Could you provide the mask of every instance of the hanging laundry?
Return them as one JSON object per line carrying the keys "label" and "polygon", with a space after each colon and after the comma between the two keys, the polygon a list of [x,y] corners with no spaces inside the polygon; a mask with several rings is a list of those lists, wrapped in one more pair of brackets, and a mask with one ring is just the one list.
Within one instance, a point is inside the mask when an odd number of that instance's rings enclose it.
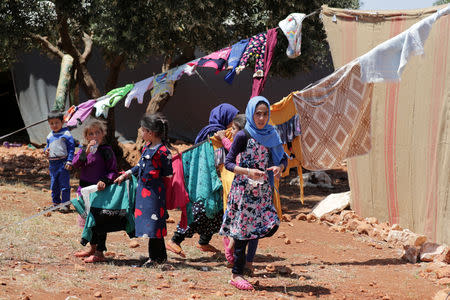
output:
{"label": "hanging laundry", "polygon": [[444,15],[450,14],[450,5],[444,8],[415,24],[407,30],[396,36],[380,44],[367,53],[358,58],[361,66],[361,78],[364,83],[368,82],[399,81],[403,70],[411,56],[424,54],[424,44],[435,21]]}
{"label": "hanging laundry", "polygon": [[203,57],[197,62],[197,66],[202,67],[209,67],[214,68],[219,72],[223,70],[226,67],[227,61],[231,51],[231,47],[227,47]]}
{"label": "hanging laundry", "polygon": [[70,119],[67,123],[68,128],[69,127],[76,127],[77,125],[81,125],[84,120],[90,115],[94,106],[95,103],[96,105],[96,100],[88,100],[78,105],[76,110]]}
{"label": "hanging laundry", "polygon": [[296,113],[293,117],[286,122],[279,124],[275,125],[275,127],[284,145],[285,144],[292,142],[294,138],[300,135],[301,133],[299,118],[299,117]]}
{"label": "hanging laundry", "polygon": [[[223,206],[222,199],[222,185],[217,173],[214,163],[214,150],[211,142],[207,141],[193,149],[183,152],[182,158],[184,174],[184,180],[187,193],[188,193],[191,205],[198,202],[202,202],[207,218],[213,218],[220,210],[221,212]],[[188,225],[193,221],[192,209],[187,208]]]}
{"label": "hanging laundry", "polygon": [[285,35],[288,41],[288,47],[286,53],[289,58],[294,58],[298,57],[301,53],[301,36],[302,22],[306,15],[302,13],[292,13],[285,19],[279,22],[279,26]]}
{"label": "hanging laundry", "polygon": [[236,68],[238,65],[240,61],[244,51],[249,43],[249,39],[243,39],[232,46],[228,59],[227,63],[228,67],[228,69],[231,69],[227,74],[224,79],[227,83],[232,84],[234,77],[236,73]]}
{"label": "hanging laundry", "polygon": [[153,86],[151,93],[152,100],[159,97],[159,96],[167,93],[171,96],[173,95],[174,87],[175,82],[180,79],[183,74],[186,67],[187,66],[183,65],[169,70],[168,72],[159,74],[155,76]]}
{"label": "hanging laundry", "polygon": [[259,96],[262,91],[268,75],[271,66],[277,40],[277,29],[273,28],[268,30],[266,37],[266,44],[262,67],[263,69],[263,75],[255,77],[255,74],[254,74],[251,97]]}
{"label": "hanging laundry", "polygon": [[189,202],[189,196],[185,189],[184,176],[183,166],[182,159],[182,155],[181,153],[172,157],[172,163],[173,175],[170,177],[164,177],[164,181],[166,189],[166,206],[167,210],[172,210],[177,208],[181,208],[182,212],[182,218],[179,224],[181,228],[185,229],[187,226],[187,221],[186,206]]}
{"label": "hanging laundry", "polygon": [[96,230],[104,232],[111,232],[125,230],[131,239],[134,235],[135,228],[134,217],[134,212],[137,181],[135,177],[132,178],[120,184],[114,184],[107,186],[103,191],[89,193],[90,207],[88,212],[86,209],[84,200],[79,198],[72,199],[71,202],[76,210],[81,215],[87,215],[85,224],[82,235],[81,243],[85,245],[92,239],[92,229],[95,225]]}
{"label": "hanging laundry", "polygon": [[67,123],[71,118],[76,111],[77,109],[78,108],[74,105],[72,105],[66,112],[64,115],[63,120],[64,123]]}
{"label": "hanging laundry", "polygon": [[110,99],[110,96],[106,95],[103,96],[97,99],[94,105],[94,106],[96,110],[95,115],[98,119],[102,114],[105,119],[106,119],[108,115]]}
{"label": "hanging laundry", "polygon": [[142,105],[144,95],[148,90],[152,89],[153,85],[153,80],[153,76],[138,82],[134,85],[134,87],[128,94],[125,100],[124,106],[128,108],[130,106],[131,102],[135,97],[140,105],[141,103]]}
{"label": "hanging laundry", "polygon": [[107,93],[110,97],[110,101],[108,105],[109,107],[110,108],[115,107],[116,104],[121,100],[133,89],[134,85],[132,84],[128,84],[124,86],[114,89]]}
{"label": "hanging laundry", "polygon": [[349,157],[365,154],[371,149],[370,128],[370,106],[373,88],[373,84],[364,84],[360,77],[360,66],[357,60],[344,66],[312,86],[302,91],[293,93],[294,100],[300,119],[302,134],[303,166],[308,169],[313,170],[331,169],[338,166],[341,161]]}
{"label": "hanging laundry", "polygon": [[184,67],[183,72],[189,76],[192,76],[195,72],[197,64],[200,59],[201,58],[198,58],[194,60],[185,64]]}
{"label": "hanging laundry", "polygon": [[251,37],[249,42],[247,46],[242,55],[239,65],[236,69],[236,73],[239,74],[245,67],[250,57],[255,56],[255,71],[253,77],[264,77],[264,61],[266,45],[267,34],[264,32]]}

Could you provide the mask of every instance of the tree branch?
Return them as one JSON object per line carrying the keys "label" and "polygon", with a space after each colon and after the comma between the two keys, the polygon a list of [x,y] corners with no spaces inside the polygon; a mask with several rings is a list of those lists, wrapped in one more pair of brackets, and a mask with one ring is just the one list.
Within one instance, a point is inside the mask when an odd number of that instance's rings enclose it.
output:
{"label": "tree branch", "polygon": [[44,48],[52,54],[61,58],[64,56],[64,53],[55,46],[49,41],[47,37],[41,36],[42,35],[32,33],[32,34],[29,35],[34,39],[41,43]]}
{"label": "tree branch", "polygon": [[58,29],[62,44],[62,48],[76,60],[74,61],[79,61],[81,55],[74,45],[71,38],[69,34],[69,27],[67,21],[67,17],[61,15],[58,9],[56,11],[57,13]]}
{"label": "tree branch", "polygon": [[87,61],[92,51],[93,41],[91,36],[84,32],[83,33],[83,38],[84,46],[85,46],[83,54],[81,56],[80,60]]}

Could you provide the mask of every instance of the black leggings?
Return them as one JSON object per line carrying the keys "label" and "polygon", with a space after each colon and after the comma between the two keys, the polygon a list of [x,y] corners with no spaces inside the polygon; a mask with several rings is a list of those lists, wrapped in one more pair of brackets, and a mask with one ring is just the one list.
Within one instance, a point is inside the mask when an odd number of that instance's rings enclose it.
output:
{"label": "black leggings", "polygon": [[164,263],[167,259],[167,254],[165,246],[164,238],[150,238],[148,243],[149,259],[157,263]]}
{"label": "black leggings", "polygon": [[107,250],[106,245],[107,232],[99,232],[95,230],[95,227],[92,231],[92,237],[90,243],[92,245],[96,245],[96,251],[100,251],[102,252]]}

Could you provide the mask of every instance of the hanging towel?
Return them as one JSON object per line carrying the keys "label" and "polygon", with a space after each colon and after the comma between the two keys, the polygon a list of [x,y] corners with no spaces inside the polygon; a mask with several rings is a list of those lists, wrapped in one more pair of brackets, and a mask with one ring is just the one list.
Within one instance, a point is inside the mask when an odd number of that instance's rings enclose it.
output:
{"label": "hanging towel", "polygon": [[232,46],[230,54],[227,61],[228,69],[231,69],[227,74],[224,79],[227,83],[232,84],[234,77],[236,73],[236,70],[235,70],[238,65],[240,61],[244,51],[249,43],[249,39],[243,39]]}
{"label": "hanging towel", "polygon": [[227,61],[231,51],[231,47],[227,47],[203,57],[198,60],[197,65],[199,67],[209,67],[214,68],[219,72],[223,70],[226,66]]}
{"label": "hanging towel", "polygon": [[[182,157],[184,176],[185,187],[190,199],[191,204],[198,202],[202,202],[207,218],[213,218],[222,208],[222,185],[217,173],[214,162],[214,152],[212,142],[208,141],[193,149],[182,153]],[[193,218],[191,209],[187,210],[188,225],[192,222]]]}
{"label": "hanging towel", "polygon": [[444,15],[450,14],[450,4],[442,9],[417,23],[413,25],[407,30],[396,36],[380,44],[367,53],[358,58],[361,66],[361,79],[363,83],[371,82],[394,81],[399,81],[403,70],[411,56],[424,54],[424,45],[434,22],[439,18]]}
{"label": "hanging towel", "polygon": [[288,47],[286,53],[289,58],[294,58],[298,57],[301,53],[301,36],[302,22],[306,15],[302,13],[292,13],[285,19],[279,22],[279,26],[285,35],[288,41]]}
{"label": "hanging towel", "polygon": [[85,208],[84,201],[81,197],[70,200],[74,207],[81,216],[87,215],[86,222],[83,230],[81,243],[85,245],[91,240],[93,227],[102,232],[109,232],[125,230],[130,237],[134,237],[135,226],[134,223],[134,214],[137,180],[133,175],[129,180],[122,182],[120,185],[114,184],[107,186],[103,191],[93,192],[89,194],[90,206],[89,212]]}
{"label": "hanging towel", "polygon": [[252,94],[251,97],[259,96],[262,91],[268,75],[271,65],[277,40],[277,28],[272,29],[268,30],[264,57],[263,62],[264,60],[263,67],[263,76],[258,76],[253,78]]}
{"label": "hanging towel", "polygon": [[312,170],[322,170],[338,167],[340,162],[347,158],[367,153],[371,149],[370,128],[370,106],[373,88],[373,84],[363,84],[360,77],[360,66],[356,60],[339,69],[312,86],[302,91],[293,93],[294,101],[299,114],[302,132],[303,167]]}
{"label": "hanging towel", "polygon": [[94,105],[94,106],[96,110],[95,115],[97,118],[101,116],[102,114],[105,119],[106,119],[108,115],[109,108],[110,96],[106,95],[104,95],[96,100],[96,102]]}
{"label": "hanging towel", "polygon": [[96,105],[96,100],[87,100],[89,101],[84,102],[79,105],[78,105],[76,110],[67,123],[68,128],[69,127],[76,127],[77,125],[81,125],[84,120],[90,115],[94,106],[95,103]]}
{"label": "hanging towel", "polygon": [[264,77],[264,61],[266,46],[266,42],[267,34],[264,32],[251,37],[249,42],[242,55],[239,65],[236,69],[236,73],[239,74],[245,67],[247,63],[249,58],[253,56],[255,57],[255,71],[253,77]]}
{"label": "hanging towel", "polygon": [[110,101],[108,105],[109,107],[110,108],[115,107],[116,104],[125,97],[128,93],[128,92],[132,90],[134,86],[133,84],[126,84],[128,85],[114,89],[107,93],[110,97]]}
{"label": "hanging towel", "polygon": [[148,90],[152,89],[153,85],[153,76],[136,83],[133,88],[128,94],[125,100],[124,106],[128,108],[130,106],[131,102],[135,97],[140,105],[141,103],[142,105],[144,95]]}

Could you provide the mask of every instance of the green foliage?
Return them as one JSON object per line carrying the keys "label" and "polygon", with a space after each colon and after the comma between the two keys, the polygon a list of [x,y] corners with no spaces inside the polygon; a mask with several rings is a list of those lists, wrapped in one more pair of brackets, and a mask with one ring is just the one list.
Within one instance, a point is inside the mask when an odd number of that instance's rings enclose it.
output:
{"label": "green foliage", "polygon": [[[332,7],[359,8],[358,0],[304,0],[290,1],[268,0],[149,0],[145,1],[115,0],[4,0],[0,2],[0,45],[0,69],[8,68],[17,58],[17,53],[42,46],[40,42],[32,38],[32,33],[47,37],[49,42],[62,51],[59,18],[66,17],[68,21],[70,37],[78,50],[83,53],[83,32],[90,35],[95,46],[101,49],[107,62],[120,55],[124,57],[127,65],[133,66],[148,59],[151,55],[161,55],[175,57],[182,54],[188,49],[198,49],[208,53],[229,45],[241,39],[277,26],[278,22],[293,12],[303,12],[307,14],[316,10],[324,3]],[[314,64],[323,61],[327,51],[324,31],[320,19],[316,15],[305,20],[303,24],[303,33],[302,54],[299,58],[292,60],[286,57],[285,52],[287,41],[283,34],[279,32],[277,51],[271,73],[288,76],[298,71],[306,70]]]}
{"label": "green foliage", "polygon": [[439,0],[437,1],[436,1],[432,4],[435,5],[440,5],[450,3],[450,0]]}

